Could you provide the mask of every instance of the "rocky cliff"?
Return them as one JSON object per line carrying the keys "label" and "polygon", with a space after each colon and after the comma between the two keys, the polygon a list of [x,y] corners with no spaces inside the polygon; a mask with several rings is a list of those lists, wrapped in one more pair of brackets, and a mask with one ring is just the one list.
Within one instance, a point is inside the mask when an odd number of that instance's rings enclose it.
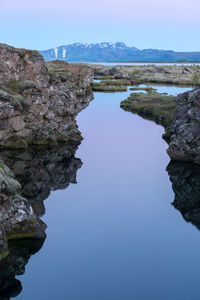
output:
{"label": "rocky cliff", "polygon": [[0,147],[9,148],[22,148],[31,145],[54,145],[60,143],[66,143],[76,142],[81,140],[81,135],[77,128],[75,118],[78,112],[88,105],[93,96],[90,88],[90,84],[92,80],[92,70],[84,66],[76,66],[57,61],[46,65],[43,58],[38,52],[21,49],[16,49],[6,45],[0,44]]}
{"label": "rocky cliff", "polygon": [[[5,258],[12,261],[11,249],[9,245],[11,240],[27,239],[31,238],[44,240],[46,226],[39,217],[44,213],[43,200],[49,195],[50,191],[60,188],[66,188],[70,182],[76,182],[76,171],[82,164],[79,159],[74,158],[74,154],[82,138],[77,126],[75,118],[78,113],[89,104],[93,97],[90,85],[93,75],[91,68],[79,65],[71,65],[61,61],[45,63],[43,58],[38,52],[22,49],[17,49],[0,43],[0,173],[0,261]],[[25,256],[24,266],[26,264],[30,251]],[[8,266],[12,274],[16,274],[12,267]],[[28,146],[38,146],[36,150]],[[9,148],[9,152],[1,151]]]}
{"label": "rocky cliff", "polygon": [[178,95],[176,99],[176,109],[173,122],[170,133],[169,146],[167,151],[172,160],[183,161],[191,161],[200,164],[200,89],[196,89],[189,92]]}

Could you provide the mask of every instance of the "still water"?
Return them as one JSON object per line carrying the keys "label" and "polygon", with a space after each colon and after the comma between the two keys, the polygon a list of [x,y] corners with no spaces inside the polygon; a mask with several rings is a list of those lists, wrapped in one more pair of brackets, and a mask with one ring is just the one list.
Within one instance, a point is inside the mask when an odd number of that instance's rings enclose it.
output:
{"label": "still water", "polygon": [[[95,98],[87,108],[79,114],[77,120],[84,139],[75,156],[80,158],[83,164],[77,172],[77,184],[72,184],[66,189],[52,192],[45,202],[46,212],[43,219],[47,225],[47,237],[41,250],[30,258],[24,275],[18,277],[22,284],[23,289],[15,299],[24,300],[46,300],[55,299],[88,300],[192,300],[200,298],[200,233],[197,228],[190,223],[185,221],[179,211],[170,204],[174,201],[174,195],[166,168],[170,160],[166,152],[167,144],[162,140],[163,128],[149,121],[120,109],[120,101],[126,98],[129,92],[109,94],[101,93],[95,93]],[[188,89],[159,86],[158,91],[176,94]]]}

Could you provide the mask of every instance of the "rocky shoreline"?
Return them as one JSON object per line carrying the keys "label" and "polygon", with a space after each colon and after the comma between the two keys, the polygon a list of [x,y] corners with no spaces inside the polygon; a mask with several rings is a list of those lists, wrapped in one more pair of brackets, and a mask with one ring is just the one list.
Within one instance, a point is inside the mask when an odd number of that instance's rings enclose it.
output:
{"label": "rocky shoreline", "polygon": [[[153,82],[195,85],[200,74],[200,67],[149,66],[139,67],[142,72],[138,73],[138,67],[115,67],[93,66],[81,64],[68,64],[62,61],[56,61],[45,63],[42,57],[38,52],[14,48],[0,43],[0,203],[0,259],[2,270],[6,268],[8,272],[0,272],[1,283],[0,291],[20,290],[20,283],[16,281],[15,277],[25,266],[31,254],[39,250],[43,243],[46,236],[45,232],[46,226],[40,218],[45,212],[44,201],[52,190],[65,188],[71,183],[76,183],[76,173],[83,163],[73,156],[82,139],[76,123],[76,117],[79,112],[86,107],[93,98],[92,89],[111,92],[119,90],[127,90],[127,86],[140,83]],[[133,94],[120,105],[123,109],[132,111],[154,120],[168,129],[168,140],[169,146],[168,153],[173,160],[188,161],[200,164],[200,137],[199,133],[200,113],[200,88],[180,95],[174,101],[174,97],[159,94],[152,88],[146,88],[146,93]],[[168,167],[170,177],[181,185],[180,179],[175,178],[172,167]],[[94,76],[101,80],[101,84],[92,83]],[[179,205],[179,199],[173,204],[183,213]],[[20,263],[13,266],[13,259]],[[29,242],[23,243],[24,239],[29,239]],[[24,249],[22,254],[18,248]],[[135,87],[131,90],[141,89]]]}
{"label": "rocky shoreline", "polygon": [[147,83],[154,84],[152,83],[167,84],[179,85],[188,86],[196,86],[200,84],[200,66],[196,65],[186,66],[182,65],[176,66],[178,65],[155,65],[153,64],[136,66],[136,65],[127,66],[125,65],[111,66],[107,66],[96,64],[81,64],[89,67],[93,70],[95,78],[102,80],[109,80],[118,79],[122,80],[131,81],[131,85],[136,84]]}
{"label": "rocky shoreline", "polygon": [[[93,94],[90,85],[93,79],[93,72],[89,67],[68,64],[62,61],[58,61],[46,63],[41,55],[36,51],[14,48],[0,43],[0,223],[0,260],[3,264],[7,264],[7,268],[12,270],[12,277],[15,272],[9,264],[12,259],[11,241],[28,239],[44,241],[46,225],[40,218],[45,212],[43,201],[49,194],[51,190],[55,190],[59,188],[65,188],[72,182],[76,183],[76,171],[82,164],[79,159],[74,158],[74,154],[82,139],[76,123],[76,117],[79,112],[86,107],[93,98]],[[30,248],[25,256],[24,264],[27,264],[27,257],[31,251]],[[7,281],[4,277],[2,283]],[[8,288],[6,283],[4,289]]]}
{"label": "rocky shoreline", "polygon": [[165,128],[165,133],[163,137],[169,145],[167,152],[171,159],[175,161],[192,162],[200,165],[200,89],[198,88],[191,91],[181,94],[176,97],[165,94],[160,94],[153,90],[151,90],[146,93],[132,93],[129,98],[121,102],[121,106],[124,110],[136,113],[146,119],[152,120],[161,125]]}

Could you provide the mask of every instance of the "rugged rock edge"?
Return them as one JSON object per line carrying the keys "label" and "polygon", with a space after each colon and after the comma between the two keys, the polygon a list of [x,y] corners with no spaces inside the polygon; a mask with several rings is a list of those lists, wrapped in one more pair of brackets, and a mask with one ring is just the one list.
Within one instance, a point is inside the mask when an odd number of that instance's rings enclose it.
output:
{"label": "rugged rock edge", "polygon": [[61,61],[50,62],[46,64],[43,58],[37,51],[33,51],[22,49],[17,49],[0,43],[0,148],[25,148],[33,145],[40,146],[50,146],[62,143],[78,143],[82,138],[77,126],[75,118],[78,113],[89,104],[93,97],[90,85],[93,75],[93,71],[86,66],[69,64]]}
{"label": "rugged rock edge", "polygon": [[169,136],[169,147],[167,151],[169,155],[172,160],[181,161],[189,161],[200,165],[200,88],[178,95],[176,99],[176,109],[172,125]]}
{"label": "rugged rock edge", "polygon": [[[93,97],[90,85],[93,77],[93,71],[89,68],[85,66],[69,64],[62,61],[58,61],[45,63],[43,57],[36,51],[21,49],[17,49],[4,44],[0,44],[0,150],[7,149],[20,149],[27,148],[31,146],[42,148],[53,147],[63,144],[68,146],[71,150],[64,151],[64,157],[68,156],[79,145],[82,138],[75,120],[77,114],[89,104]],[[24,187],[21,186],[12,172],[5,164],[4,159],[0,161],[0,261],[9,255],[9,241],[19,239],[45,239],[45,232],[46,226],[34,211],[29,201],[24,196]],[[76,168],[80,163],[77,161],[73,160]],[[46,193],[52,189],[46,187]],[[58,150],[58,155],[62,156]]]}

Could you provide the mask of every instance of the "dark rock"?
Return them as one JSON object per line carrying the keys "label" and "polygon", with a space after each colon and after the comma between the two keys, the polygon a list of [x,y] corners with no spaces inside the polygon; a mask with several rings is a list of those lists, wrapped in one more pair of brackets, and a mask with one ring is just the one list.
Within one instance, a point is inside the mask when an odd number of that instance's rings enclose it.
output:
{"label": "dark rock", "polygon": [[169,147],[167,151],[171,159],[181,161],[191,161],[200,164],[200,89],[197,89],[181,94],[177,96],[176,101],[176,109],[173,122],[170,133]]}

